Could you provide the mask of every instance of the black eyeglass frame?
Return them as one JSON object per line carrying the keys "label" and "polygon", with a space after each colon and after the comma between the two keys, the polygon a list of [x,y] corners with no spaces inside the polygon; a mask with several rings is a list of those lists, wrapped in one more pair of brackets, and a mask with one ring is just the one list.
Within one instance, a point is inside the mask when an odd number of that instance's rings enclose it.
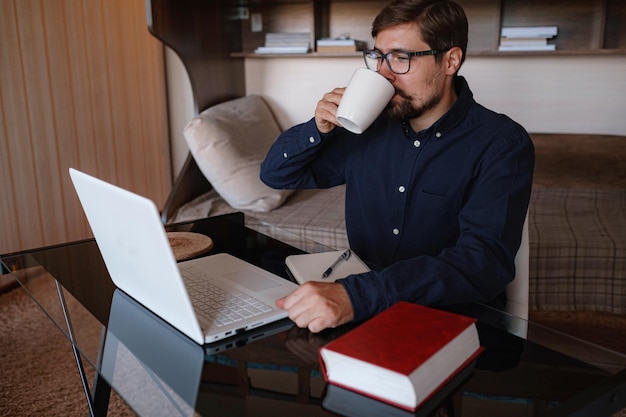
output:
{"label": "black eyeglass frame", "polygon": [[[411,67],[411,61],[413,57],[436,55],[446,52],[452,48],[446,48],[444,49],[434,49],[422,51],[408,51],[399,49],[390,51],[386,53],[382,53],[381,51],[376,49],[364,50],[363,52],[363,56],[366,66],[371,70],[378,72],[382,64],[382,60],[385,61],[389,70],[395,74],[401,75],[409,72]],[[402,53],[407,54],[408,58],[408,69],[404,72],[398,72],[393,69],[388,57],[395,53]],[[373,53],[379,55],[381,59],[381,63],[379,66],[377,63],[377,69],[369,68],[367,56]]]}

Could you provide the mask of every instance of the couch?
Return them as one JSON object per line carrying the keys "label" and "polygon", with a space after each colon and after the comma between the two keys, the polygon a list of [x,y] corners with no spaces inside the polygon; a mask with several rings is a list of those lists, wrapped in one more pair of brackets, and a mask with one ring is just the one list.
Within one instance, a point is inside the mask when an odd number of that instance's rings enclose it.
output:
{"label": "couch", "polygon": [[[529,207],[530,271],[529,303],[531,310],[587,310],[626,314],[626,178],[626,159],[622,153],[626,145],[626,137],[601,135],[547,134],[531,134],[536,147],[537,163],[534,186]],[[292,245],[306,250],[311,240],[336,249],[348,247],[344,218],[344,186],[323,190],[278,191],[270,189],[258,180],[259,165],[269,147],[280,131],[271,111],[261,96],[249,96],[212,106],[193,119],[185,129],[185,136],[190,148],[190,153],[163,211],[163,221],[169,223],[239,211],[245,212],[247,225],[266,234],[284,239],[289,238]],[[582,149],[572,153],[573,144],[582,143]],[[612,145],[603,151],[603,143]]]}

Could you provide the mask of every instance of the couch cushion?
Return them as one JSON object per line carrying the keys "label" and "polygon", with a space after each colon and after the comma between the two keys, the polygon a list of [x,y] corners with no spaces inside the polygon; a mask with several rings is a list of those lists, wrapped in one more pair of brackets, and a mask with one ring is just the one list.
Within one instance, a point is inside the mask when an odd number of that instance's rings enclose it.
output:
{"label": "couch cushion", "polygon": [[532,193],[529,212],[530,230],[530,288],[531,308],[537,310],[595,310],[622,314],[626,313],[626,221],[626,190],[613,190],[565,188],[535,188]]}
{"label": "couch cushion", "polygon": [[271,145],[281,132],[279,127],[266,103],[260,96],[252,95],[218,104],[207,109],[189,122],[184,130],[184,135],[193,156],[203,174],[216,190],[233,208],[260,212],[269,211],[281,205],[292,190],[275,190],[262,183],[259,178],[260,165]]}

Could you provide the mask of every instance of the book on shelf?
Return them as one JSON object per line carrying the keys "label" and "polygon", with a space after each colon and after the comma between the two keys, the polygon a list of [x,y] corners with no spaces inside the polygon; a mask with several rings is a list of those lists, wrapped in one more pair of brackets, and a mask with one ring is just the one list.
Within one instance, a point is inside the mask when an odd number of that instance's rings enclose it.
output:
{"label": "book on shelf", "polygon": [[308,53],[310,50],[310,33],[306,32],[300,33],[265,33],[265,45],[255,49],[255,53],[264,54],[297,53]]}
{"label": "book on shelf", "polygon": [[391,307],[322,347],[319,352],[322,374],[327,382],[409,411],[414,411],[443,388],[474,361],[483,349],[480,345],[474,318],[406,302],[399,302]]}
{"label": "book on shelf", "polygon": [[337,251],[294,255],[287,256],[285,262],[289,273],[297,283],[302,284],[308,281],[333,282],[337,279],[353,274],[368,272],[371,269],[352,251],[350,251],[350,256],[336,265],[327,277],[322,276],[327,270],[345,251],[341,250]]}
{"label": "book on shelf", "polygon": [[556,36],[558,33],[558,26],[526,26],[524,27],[503,27],[501,30],[501,36],[507,38],[547,38],[549,39]]}
{"label": "book on shelf", "polygon": [[309,47],[287,46],[280,46],[268,47],[264,46],[262,47],[258,47],[255,49],[255,53],[260,54],[305,54],[309,52]]}
{"label": "book on shelf", "polygon": [[335,46],[330,45],[328,46],[317,46],[317,52],[320,53],[344,53],[355,52],[363,50],[364,49],[360,49],[355,45],[351,45],[343,46],[339,45]]}
{"label": "book on shelf", "polygon": [[526,45],[520,44],[522,45],[499,45],[498,50],[501,51],[552,51],[556,50],[556,44],[534,45]]}
{"label": "book on shelf", "polygon": [[556,44],[548,44],[548,40],[555,37],[558,32],[558,26],[542,26],[538,27],[505,27],[501,29],[500,43],[498,49],[500,51],[552,51],[556,50]]}
{"label": "book on shelf", "polygon": [[547,38],[514,38],[500,37],[500,45],[507,46],[511,46],[530,45],[534,46],[539,45],[545,45],[549,42]]}
{"label": "book on shelf", "polygon": [[324,38],[316,40],[316,46],[317,52],[324,53],[331,53],[354,52],[363,50],[367,49],[367,42],[348,38]]}

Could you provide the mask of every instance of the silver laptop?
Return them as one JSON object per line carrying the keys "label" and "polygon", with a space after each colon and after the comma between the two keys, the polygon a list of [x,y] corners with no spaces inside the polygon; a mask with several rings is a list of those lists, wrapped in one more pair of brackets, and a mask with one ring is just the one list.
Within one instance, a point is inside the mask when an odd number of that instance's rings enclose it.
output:
{"label": "silver laptop", "polygon": [[[70,168],[71,178],[111,278],[116,286],[157,315],[199,344],[211,343],[231,336],[287,317],[287,312],[274,306],[275,300],[288,294],[295,289],[297,285],[229,254],[221,253],[178,263],[175,259],[156,205],[150,200],[74,169]],[[226,310],[231,301],[239,305],[238,314]],[[218,293],[224,300],[216,302],[208,302],[211,293]],[[194,283],[183,277],[187,272],[195,276]]]}

